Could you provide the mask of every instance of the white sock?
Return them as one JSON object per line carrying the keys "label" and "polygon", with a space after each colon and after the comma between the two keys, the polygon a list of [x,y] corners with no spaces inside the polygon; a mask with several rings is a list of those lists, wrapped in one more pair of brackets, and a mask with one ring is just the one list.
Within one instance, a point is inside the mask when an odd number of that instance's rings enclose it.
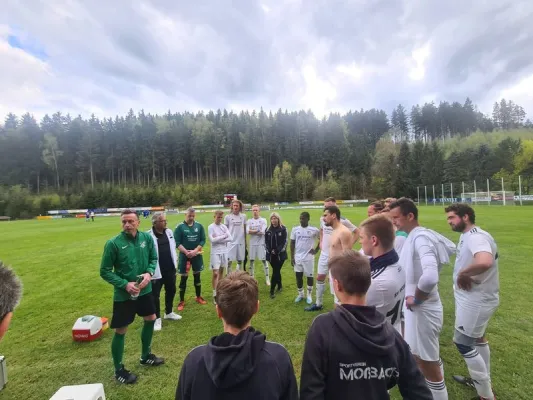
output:
{"label": "white sock", "polygon": [[488,342],[484,342],[486,343],[480,343],[476,344],[476,349],[483,359],[485,363],[488,375],[490,381],[490,348]]}
{"label": "white sock", "polygon": [[325,282],[323,281],[317,281],[316,286],[316,304],[317,306],[321,306],[323,301],[323,297],[325,289]]}
{"label": "white sock", "polygon": [[448,395],[446,387],[444,380],[440,382],[433,382],[426,380],[427,385],[431,392],[434,400],[448,400]]}
{"label": "white sock", "polygon": [[473,350],[463,355],[469,371],[471,377],[474,382],[478,395],[484,398],[492,400],[494,396],[492,392],[490,381],[487,369],[485,362],[481,356],[475,348]]}
{"label": "white sock", "polygon": [[237,261],[236,271],[240,271],[242,266],[242,262]]}
{"label": "white sock", "polygon": [[268,265],[266,261],[263,261],[263,265],[265,276],[265,278],[268,278],[269,276],[269,269]]}
{"label": "white sock", "polygon": [[438,361],[440,369],[443,379],[444,381],[444,371],[443,362],[441,358],[439,358],[439,361]]}
{"label": "white sock", "polygon": [[307,296],[312,296],[312,294],[313,286],[307,286]]}
{"label": "white sock", "polygon": [[254,260],[250,260],[250,265],[249,272],[252,277],[254,277]]}
{"label": "white sock", "polygon": [[216,297],[216,289],[213,289],[213,297]]}
{"label": "white sock", "polygon": [[298,290],[298,296],[302,297],[304,296],[304,292],[303,287],[301,288],[297,288]]}

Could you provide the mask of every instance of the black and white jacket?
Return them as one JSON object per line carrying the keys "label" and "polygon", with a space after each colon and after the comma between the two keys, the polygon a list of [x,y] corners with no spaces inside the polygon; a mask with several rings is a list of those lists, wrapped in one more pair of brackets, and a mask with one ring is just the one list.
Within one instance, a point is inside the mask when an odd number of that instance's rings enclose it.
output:
{"label": "black and white jacket", "polygon": [[277,261],[285,261],[287,258],[287,254],[286,250],[287,244],[287,231],[286,227],[282,225],[275,227],[271,225],[270,226],[265,233],[266,258],[268,262]]}

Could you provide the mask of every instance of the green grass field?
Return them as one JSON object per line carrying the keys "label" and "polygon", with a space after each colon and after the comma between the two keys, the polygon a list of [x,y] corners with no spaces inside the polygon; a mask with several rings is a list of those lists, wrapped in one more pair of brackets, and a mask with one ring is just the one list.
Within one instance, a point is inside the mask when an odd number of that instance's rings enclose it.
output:
{"label": "green grass field", "polygon": [[[134,321],[126,337],[125,363],[127,368],[138,374],[139,380],[136,385],[126,387],[115,383],[110,350],[112,331],[106,331],[100,340],[90,343],[76,343],[72,341],[71,328],[77,318],[88,314],[111,317],[113,288],[99,277],[99,268],[101,253],[106,240],[120,231],[119,218],[101,218],[92,223],[73,219],[0,223],[0,258],[15,269],[24,282],[24,297],[16,312],[10,329],[0,345],[0,351],[7,359],[9,383],[0,394],[0,399],[48,399],[63,385],[102,382],[108,399],[173,399],[182,360],[193,347],[206,343],[210,337],[221,332],[221,322],[217,319],[212,303],[202,306],[193,302],[194,288],[189,284],[187,295],[188,302],[181,321],[163,321],[163,331],[154,333],[153,352],[166,358],[166,364],[158,369],[139,366],[141,318]],[[501,306],[489,325],[488,336],[491,347],[491,361],[493,385],[499,400],[528,398],[533,389],[529,366],[533,344],[533,298],[531,272],[533,225],[533,208],[486,206],[476,208],[478,224],[493,234],[500,248]],[[304,304],[294,304],[296,288],[294,275],[288,262],[282,267],[284,291],[273,300],[269,298],[261,270],[257,273],[260,284],[260,311],[253,321],[254,326],[265,333],[269,340],[283,343],[290,353],[298,377],[300,373],[301,358],[307,330],[316,314],[303,312]],[[466,374],[466,368],[452,341],[453,315],[454,311],[451,284],[452,266],[442,270],[440,290],[445,312],[444,330],[441,339],[441,354],[445,364],[446,381],[450,399],[470,399],[476,393],[453,382],[452,374]],[[456,242],[459,235],[449,230],[442,207],[421,207],[421,224],[437,230]],[[365,208],[342,209],[344,215],[357,224],[366,216]],[[292,227],[298,223],[299,210],[281,211],[285,225]],[[210,271],[206,268],[202,275],[204,298],[211,300]],[[212,221],[212,213],[198,214],[198,220],[206,226]],[[168,215],[169,227],[173,228],[181,220],[181,216]],[[312,224],[317,226],[320,210],[311,210]],[[328,310],[332,308],[332,297],[328,292],[325,301]],[[141,229],[150,229],[150,221],[142,218]],[[206,256],[203,264],[209,265]]]}

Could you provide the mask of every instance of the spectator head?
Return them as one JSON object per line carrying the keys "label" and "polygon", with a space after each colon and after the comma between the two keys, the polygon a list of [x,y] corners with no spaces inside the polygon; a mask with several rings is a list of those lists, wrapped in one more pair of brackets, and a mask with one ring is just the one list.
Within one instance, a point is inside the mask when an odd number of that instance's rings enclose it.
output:
{"label": "spectator head", "polygon": [[216,290],[217,297],[216,306],[218,317],[222,319],[225,326],[233,329],[242,330],[246,329],[250,324],[253,315],[257,313],[259,308],[259,293],[257,281],[245,271],[236,271],[229,274],[218,282]]}
{"label": "spectator head", "polygon": [[3,338],[10,324],[13,313],[20,301],[22,294],[22,286],[21,282],[14,272],[0,261],[0,340]]}

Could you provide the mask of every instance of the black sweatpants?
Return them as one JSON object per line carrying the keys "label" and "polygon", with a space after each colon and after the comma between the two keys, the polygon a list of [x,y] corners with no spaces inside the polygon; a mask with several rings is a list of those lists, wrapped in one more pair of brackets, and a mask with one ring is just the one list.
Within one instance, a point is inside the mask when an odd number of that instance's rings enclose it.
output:
{"label": "black sweatpants", "polygon": [[270,263],[272,267],[273,272],[272,273],[271,286],[270,290],[271,294],[274,293],[276,286],[281,290],[282,286],[281,269],[284,263],[284,261],[280,261],[277,257],[272,257]]}
{"label": "black sweatpants", "polygon": [[176,292],[176,271],[175,270],[169,271],[162,272],[162,278],[152,281],[152,290],[154,298],[156,310],[156,317],[160,319],[160,293],[163,286],[165,286],[165,313],[168,314],[172,312],[173,307],[173,303]]}

